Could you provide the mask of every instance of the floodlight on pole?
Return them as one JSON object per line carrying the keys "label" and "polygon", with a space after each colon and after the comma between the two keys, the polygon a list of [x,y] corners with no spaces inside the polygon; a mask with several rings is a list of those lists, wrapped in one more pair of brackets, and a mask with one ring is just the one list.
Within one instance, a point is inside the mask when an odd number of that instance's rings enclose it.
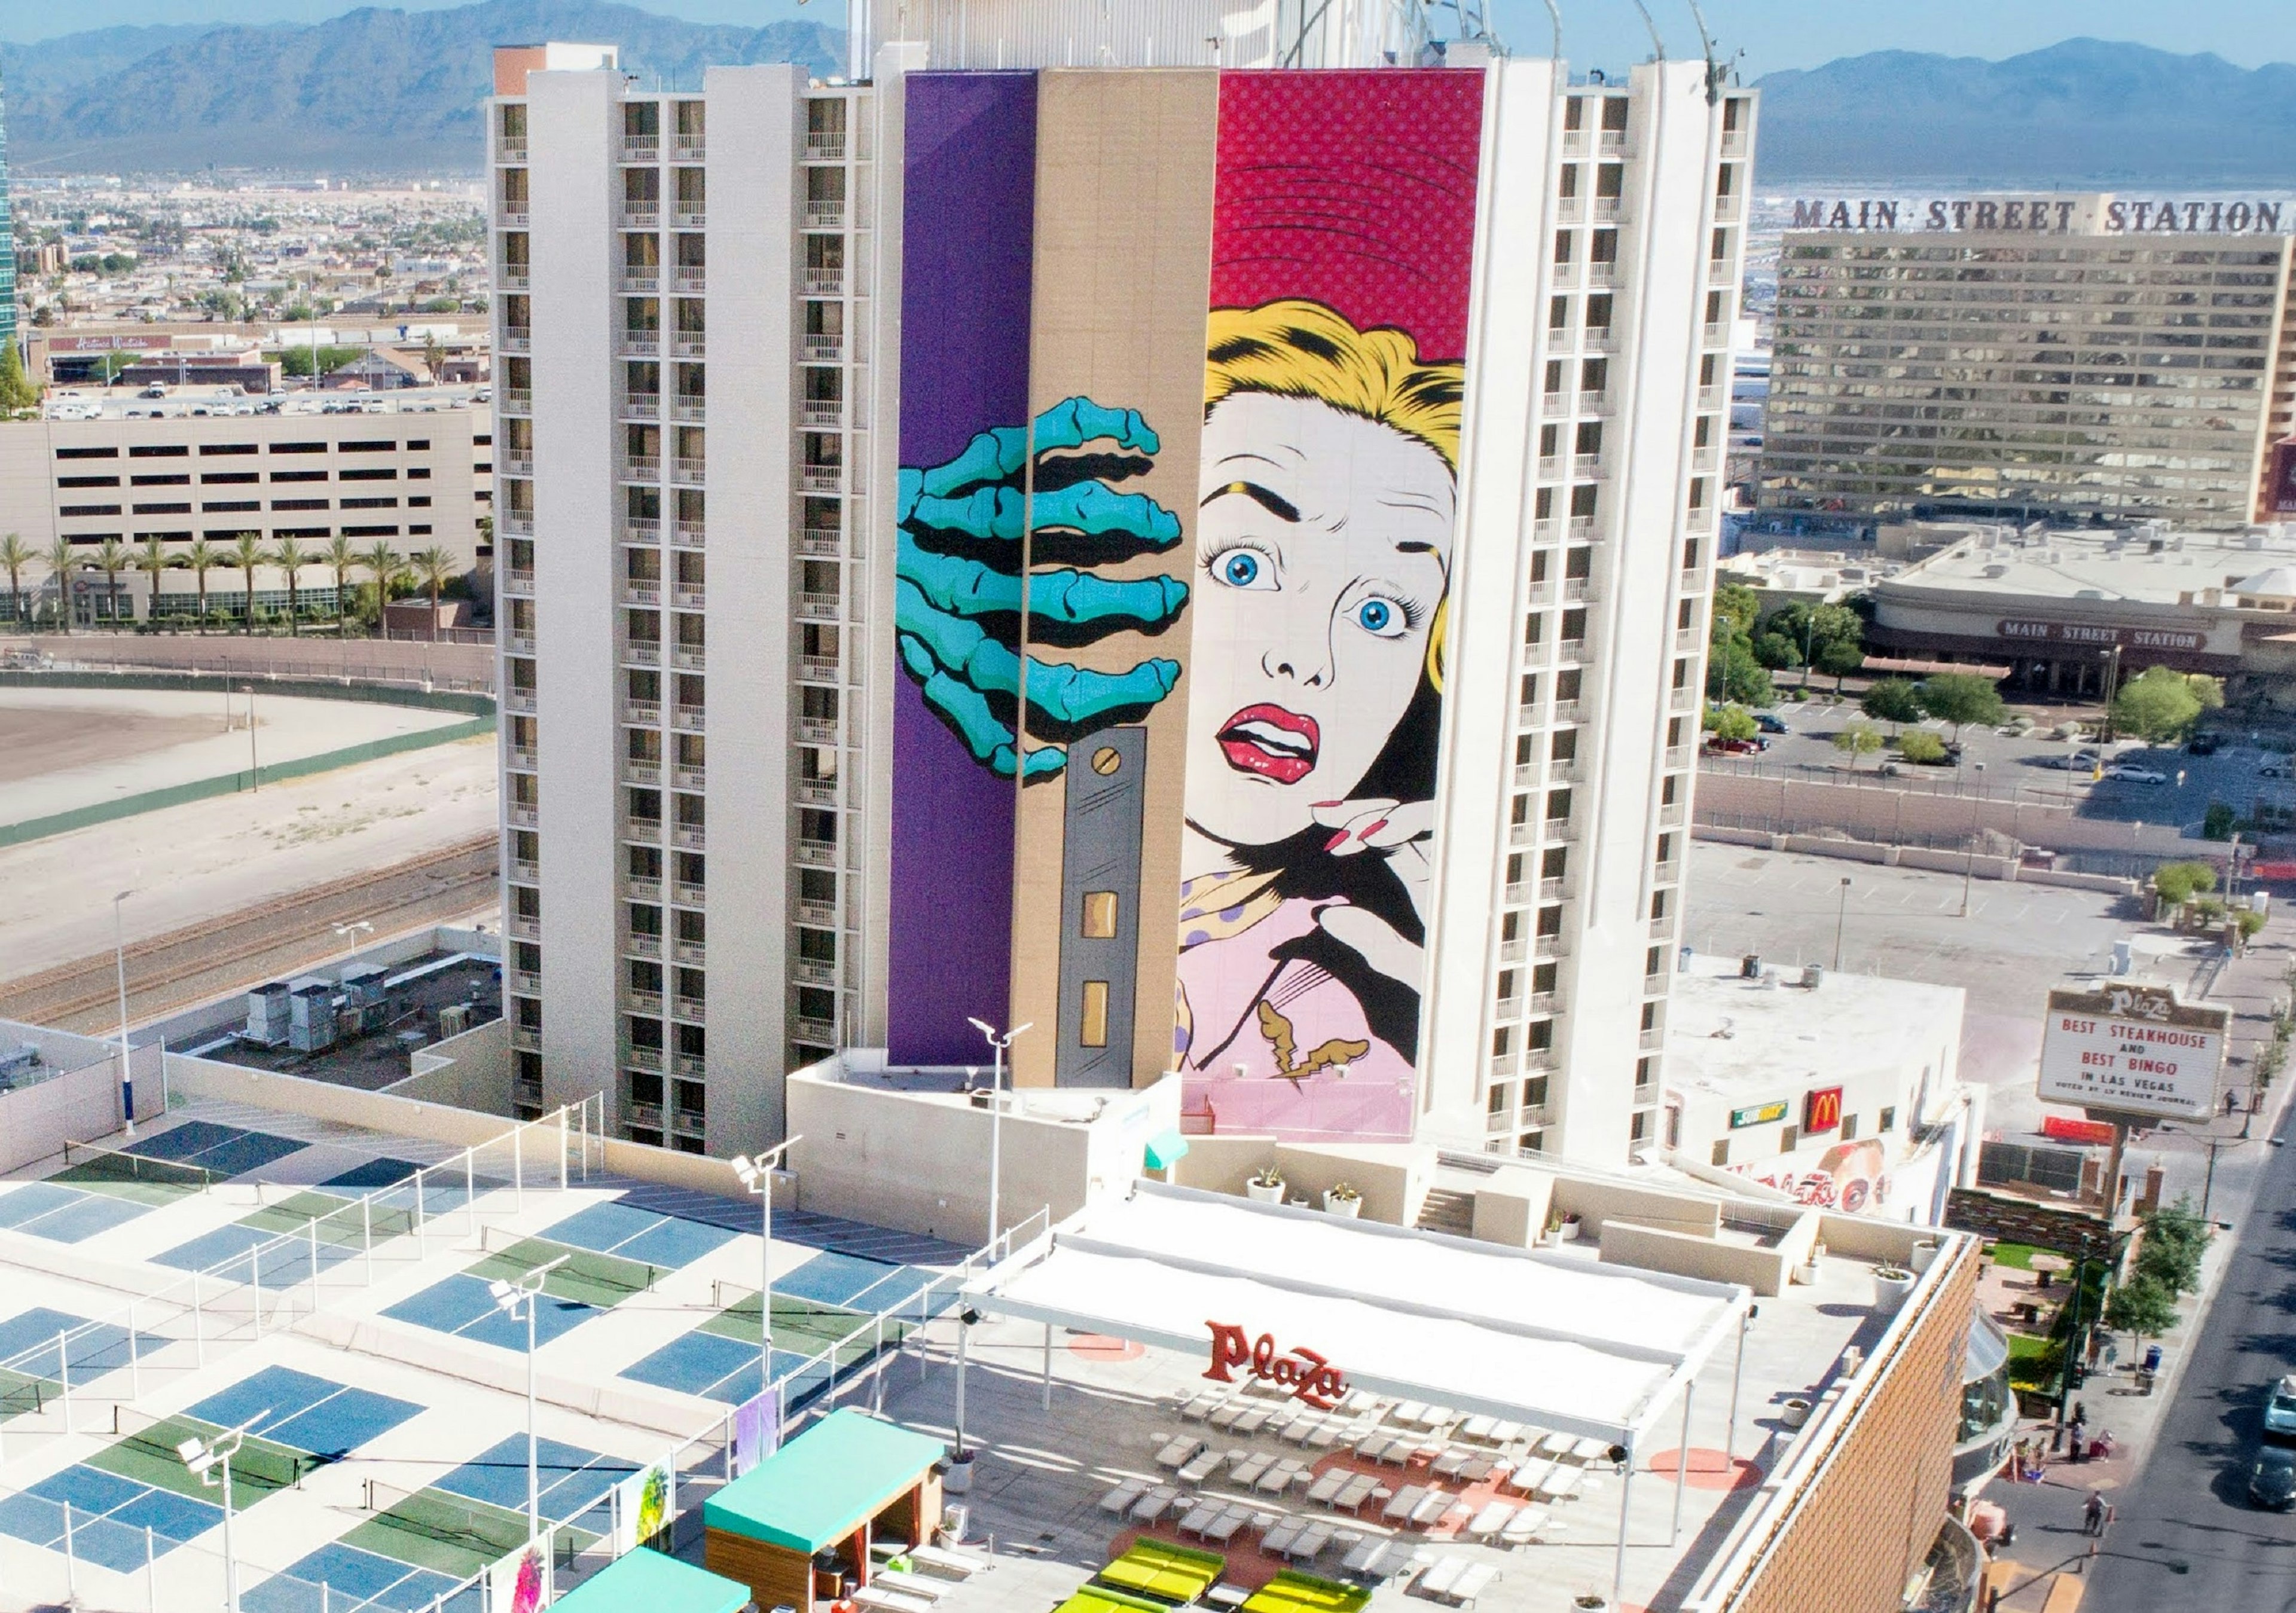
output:
{"label": "floodlight on pole", "polygon": [[115,954],[119,1031],[120,1081],[125,1135],[135,1136],[134,1099],[124,956],[124,901],[135,893],[133,888],[117,893],[113,899],[115,917]]}
{"label": "floodlight on pole", "polygon": [[773,1175],[779,1158],[803,1138],[801,1134],[752,1156],[735,1155],[729,1163],[746,1191],[761,1200],[761,1281],[760,1301],[761,1321],[761,1391],[772,1383],[771,1291],[772,1263],[771,1258]]}
{"label": "floodlight on pole", "polygon": [[488,1292],[497,1308],[514,1320],[524,1319],[528,1333],[528,1516],[530,1543],[539,1538],[538,1486],[538,1445],[537,1431],[536,1318],[545,1276],[572,1257],[570,1252],[530,1270],[516,1280],[496,1279],[488,1283]]}
{"label": "floodlight on pole", "polygon": [[205,1487],[221,1487],[223,1545],[226,1572],[226,1613],[240,1613],[237,1569],[233,1543],[234,1502],[231,1462],[242,1448],[249,1430],[271,1414],[267,1407],[236,1426],[208,1439],[193,1437],[179,1443],[176,1452],[189,1472]]}
{"label": "floodlight on pole", "polygon": [[969,1023],[981,1032],[992,1048],[994,1058],[990,1099],[991,1126],[988,1198],[988,1244],[994,1262],[994,1248],[1000,1231],[1001,1144],[1002,1090],[1004,1053],[1014,1039],[1032,1028],[1033,1022],[1026,1022],[1001,1033],[979,1018],[969,1018]]}

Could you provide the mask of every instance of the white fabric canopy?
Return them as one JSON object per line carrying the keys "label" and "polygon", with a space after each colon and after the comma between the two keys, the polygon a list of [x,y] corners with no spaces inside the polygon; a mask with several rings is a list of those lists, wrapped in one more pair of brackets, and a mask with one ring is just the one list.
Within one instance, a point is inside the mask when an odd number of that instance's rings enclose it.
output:
{"label": "white fabric canopy", "polygon": [[1598,1264],[1583,1257],[1521,1250],[1142,1182],[1128,1197],[1092,1206],[972,1285],[972,1302],[985,1312],[1045,1321],[1208,1355],[1213,1322],[1270,1336],[1279,1355],[1302,1347],[1331,1361],[1354,1386],[1631,1445],[1738,1323],[1751,1298],[1744,1288]]}

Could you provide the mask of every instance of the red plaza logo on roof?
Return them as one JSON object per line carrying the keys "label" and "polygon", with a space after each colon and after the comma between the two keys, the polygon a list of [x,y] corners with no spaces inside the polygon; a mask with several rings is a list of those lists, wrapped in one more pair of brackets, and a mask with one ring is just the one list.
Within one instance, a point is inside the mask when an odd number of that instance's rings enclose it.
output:
{"label": "red plaza logo on roof", "polygon": [[1218,1382],[1232,1382],[1234,1369],[1244,1369],[1255,1377],[1289,1389],[1293,1397],[1316,1410],[1332,1410],[1349,1389],[1341,1371],[1316,1352],[1299,1346],[1279,1356],[1272,1334],[1263,1333],[1254,1341],[1237,1325],[1207,1322],[1210,1333],[1210,1366],[1202,1376]]}

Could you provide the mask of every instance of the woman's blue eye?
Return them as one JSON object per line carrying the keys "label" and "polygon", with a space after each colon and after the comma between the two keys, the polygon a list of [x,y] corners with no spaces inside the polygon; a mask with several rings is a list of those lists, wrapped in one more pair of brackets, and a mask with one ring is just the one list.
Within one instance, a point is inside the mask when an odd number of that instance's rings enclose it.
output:
{"label": "woman's blue eye", "polygon": [[1250,553],[1239,552],[1231,555],[1223,563],[1221,569],[1223,578],[1233,586],[1248,587],[1259,576],[1260,563],[1257,558]]}
{"label": "woman's blue eye", "polygon": [[1363,629],[1375,635],[1386,637],[1399,636],[1407,626],[1402,610],[1391,602],[1378,597],[1363,601],[1354,612],[1356,619]]}

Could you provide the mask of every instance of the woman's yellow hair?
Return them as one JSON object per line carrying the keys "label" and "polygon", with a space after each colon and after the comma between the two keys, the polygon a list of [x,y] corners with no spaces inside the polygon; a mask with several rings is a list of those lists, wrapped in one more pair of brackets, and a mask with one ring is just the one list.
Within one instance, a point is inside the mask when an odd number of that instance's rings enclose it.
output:
{"label": "woman's yellow hair", "polygon": [[[1216,308],[1210,313],[1205,402],[1206,412],[1235,393],[1259,393],[1320,401],[1343,413],[1389,426],[1435,451],[1456,478],[1464,390],[1464,362],[1422,363],[1413,337],[1390,326],[1360,331],[1332,308],[1306,299],[1284,299],[1250,308]],[[1447,636],[1447,596],[1438,607],[1429,642],[1425,670],[1436,691],[1441,692]]]}
{"label": "woman's yellow hair", "polygon": [[1319,400],[1344,413],[1390,426],[1435,451],[1456,475],[1464,370],[1462,362],[1423,363],[1409,334],[1387,326],[1361,331],[1322,303],[1289,299],[1250,308],[1214,309],[1210,315],[1205,405],[1207,411],[1233,393],[1253,392]]}

